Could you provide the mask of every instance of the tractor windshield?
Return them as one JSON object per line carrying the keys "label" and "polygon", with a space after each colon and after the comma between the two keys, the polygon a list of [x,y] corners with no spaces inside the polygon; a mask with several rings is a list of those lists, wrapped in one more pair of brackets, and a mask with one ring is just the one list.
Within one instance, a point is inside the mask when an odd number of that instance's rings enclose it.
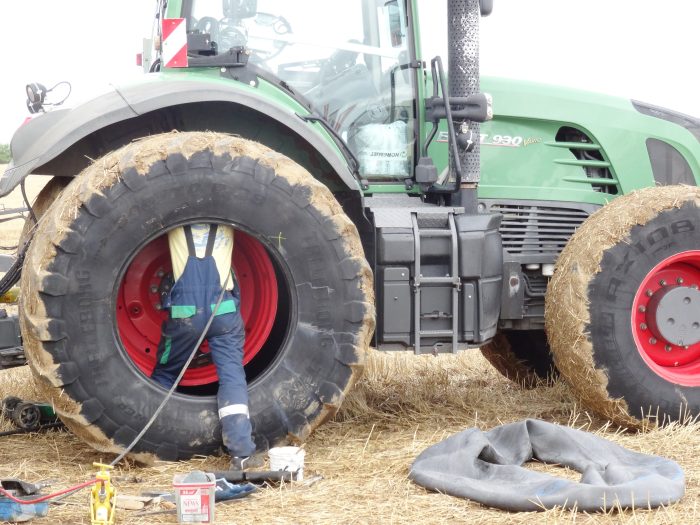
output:
{"label": "tractor windshield", "polygon": [[304,0],[293,2],[286,0],[191,0],[189,13],[185,13],[188,23],[188,32],[209,34],[213,53],[223,53],[234,47],[244,46],[250,53],[250,61],[286,82],[313,104],[315,111],[327,120],[355,153],[361,163],[360,174],[365,178],[375,180],[405,179],[412,176],[415,117],[414,90],[414,72],[410,69],[409,36],[404,0]]}

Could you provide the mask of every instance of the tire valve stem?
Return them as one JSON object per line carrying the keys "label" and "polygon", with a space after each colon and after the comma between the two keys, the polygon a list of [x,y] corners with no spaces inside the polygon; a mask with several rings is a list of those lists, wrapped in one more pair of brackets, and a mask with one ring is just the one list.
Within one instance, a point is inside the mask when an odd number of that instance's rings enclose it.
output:
{"label": "tire valve stem", "polygon": [[651,344],[655,344],[657,343],[657,339],[653,337],[652,336],[649,340],[650,345]]}

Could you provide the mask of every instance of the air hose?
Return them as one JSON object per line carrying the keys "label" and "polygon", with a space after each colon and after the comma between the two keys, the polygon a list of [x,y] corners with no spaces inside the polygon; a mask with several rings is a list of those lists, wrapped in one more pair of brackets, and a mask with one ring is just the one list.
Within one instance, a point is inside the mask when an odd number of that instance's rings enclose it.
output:
{"label": "air hose", "polygon": [[[203,341],[217,313],[223,299],[231,274],[229,273],[227,277],[211,314],[203,330],[190,355],[172,386],[159,406],[141,431],[121,454],[109,464],[113,467],[128,454],[148,430],[174,392],[192,360]],[[16,498],[0,486],[0,494],[19,504],[35,504],[64,495],[69,495],[81,489],[100,481],[97,478],[92,480],[70,487],[61,491],[31,500],[24,500]]]}
{"label": "air hose", "polygon": [[[152,425],[176,389],[188,367],[194,358],[208,331],[219,309],[231,276],[231,272],[229,272],[212,312],[199,338],[193,348],[190,355],[170,389],[152,416],[140,432],[122,453],[108,465],[114,466],[126,456],[140,440]],[[10,269],[0,281],[0,295],[11,288],[19,279],[24,258],[34,232],[32,228],[28,239],[19,249],[18,256]],[[17,498],[0,486],[0,494],[19,504],[35,504],[62,496],[64,497],[96,483],[99,479],[93,479],[57,492],[31,500],[25,500]],[[22,186],[22,193],[36,227],[38,222]]]}
{"label": "air hose", "polygon": [[60,491],[31,500],[25,500],[14,497],[11,493],[0,487],[0,494],[17,503],[22,504],[34,504],[46,501],[68,493],[71,493],[94,484],[100,480],[96,479],[93,479],[88,481]]}

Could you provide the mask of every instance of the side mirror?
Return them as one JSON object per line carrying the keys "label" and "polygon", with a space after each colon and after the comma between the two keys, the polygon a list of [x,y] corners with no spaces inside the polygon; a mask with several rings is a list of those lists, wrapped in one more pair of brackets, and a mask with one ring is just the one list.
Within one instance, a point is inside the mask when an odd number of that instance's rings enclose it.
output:
{"label": "side mirror", "polygon": [[479,0],[481,15],[485,17],[490,15],[493,9],[493,0]]}
{"label": "side mirror", "polygon": [[257,12],[257,0],[223,0],[223,13],[225,18],[241,19],[255,16]]}

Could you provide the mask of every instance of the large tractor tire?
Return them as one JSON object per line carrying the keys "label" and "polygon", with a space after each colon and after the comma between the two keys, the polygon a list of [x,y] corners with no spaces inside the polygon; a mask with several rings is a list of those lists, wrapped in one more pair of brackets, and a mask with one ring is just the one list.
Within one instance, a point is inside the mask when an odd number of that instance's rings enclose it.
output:
{"label": "large tractor tire", "polygon": [[550,381],[558,375],[554,364],[544,330],[533,330],[515,331],[505,330],[500,332],[487,344],[480,348],[482,354],[497,371],[507,378],[524,388],[531,389],[542,383]]}
{"label": "large tractor tire", "polygon": [[591,216],[573,236],[559,258],[546,297],[546,328],[557,367],[579,396],[583,405],[622,426],[637,428],[695,416],[700,413],[700,204],[700,189],[687,186],[670,186],[646,189],[618,198]]}
{"label": "large tractor tire", "polygon": [[[95,162],[66,187],[38,225],[22,272],[20,314],[26,354],[33,371],[66,426],[99,451],[117,453],[130,444],[167,393],[150,378],[164,314],[160,309],[160,298],[171,268],[164,232],[174,227],[196,221],[232,224],[236,232],[233,262],[241,289],[242,313],[246,326],[245,358],[254,436],[259,450],[287,441],[303,441],[316,426],[333,416],[360,372],[375,324],[372,277],[355,227],[328,189],[293,161],[255,142],[214,133],[172,133],[137,141]],[[204,345],[171,399],[132,453],[141,462],[156,458],[171,460],[218,452],[221,444],[216,402],[216,373]]]}

